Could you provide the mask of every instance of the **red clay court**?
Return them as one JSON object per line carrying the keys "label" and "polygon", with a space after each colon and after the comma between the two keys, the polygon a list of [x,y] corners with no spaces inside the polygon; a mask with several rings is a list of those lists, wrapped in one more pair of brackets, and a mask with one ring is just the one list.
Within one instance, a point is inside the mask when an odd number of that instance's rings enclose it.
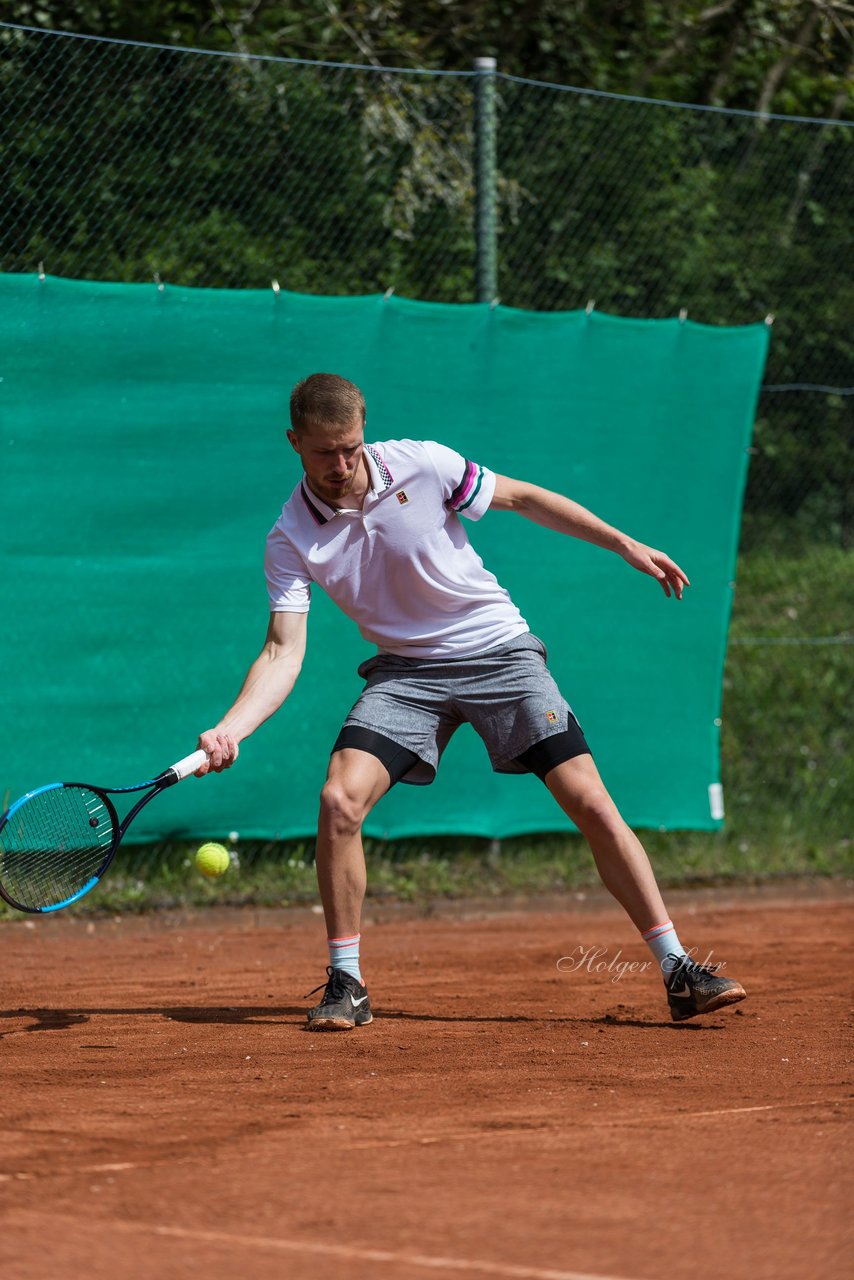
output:
{"label": "red clay court", "polygon": [[164,1280],[198,1274],[209,1278],[399,1280],[507,1277],[516,1280],[745,1280],[850,1276],[850,1166],[845,1147],[851,1099],[847,1055],[853,888],[836,883],[769,891],[669,892],[668,899],[686,944],[713,948],[750,992],[742,1005],[677,1026],[670,1024],[661,983],[649,973],[558,972],[557,961],[580,946],[605,948],[605,959],[648,960],[619,909],[602,899],[551,901],[546,909],[455,906],[430,916],[368,904],[363,951],[377,1016],[372,1026],[346,1034],[306,1034],[304,993],[323,979],[323,923],[309,911],[242,911],[95,920],[22,918],[0,924],[4,1000],[0,1024],[3,1112],[0,1266],[4,1280]]}

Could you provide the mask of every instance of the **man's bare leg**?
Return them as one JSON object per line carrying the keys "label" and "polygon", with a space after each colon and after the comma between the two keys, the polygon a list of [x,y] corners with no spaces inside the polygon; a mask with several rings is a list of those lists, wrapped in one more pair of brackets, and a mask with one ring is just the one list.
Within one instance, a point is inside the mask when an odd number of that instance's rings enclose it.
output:
{"label": "man's bare leg", "polygon": [[581,755],[555,767],[546,775],[545,784],[558,803],[587,839],[603,883],[626,911],[635,925],[642,932],[668,919],[667,912],[648,857],[640,841],[623,820],[605,787],[590,755]]}
{"label": "man's bare leg", "polygon": [[588,841],[603,883],[625,910],[662,967],[672,1019],[678,1021],[715,1010],[744,998],[745,992],[739,983],[688,960],[668,915],[648,857],[641,843],[622,818],[606,789],[590,755],[581,755],[555,767],[545,777],[546,786]]}
{"label": "man's bare leg", "polygon": [[382,762],[369,753],[348,748],[333,753],[321,798],[316,855],[318,882],[325,915],[330,962],[329,978],[319,1004],[308,1012],[308,1029],[314,1031],[344,1031],[371,1023],[373,1015],[367,989],[362,979],[359,956],[361,910],[366,888],[366,870],[361,835],[362,823],[373,806],[390,787],[390,776]]}
{"label": "man's bare leg", "polygon": [[316,851],[316,864],[319,888],[329,938],[352,936],[360,932],[361,910],[366,888],[366,869],[361,836],[361,827],[368,813],[389,788],[391,777],[379,758],[360,750],[348,748],[333,753],[321,798]]}

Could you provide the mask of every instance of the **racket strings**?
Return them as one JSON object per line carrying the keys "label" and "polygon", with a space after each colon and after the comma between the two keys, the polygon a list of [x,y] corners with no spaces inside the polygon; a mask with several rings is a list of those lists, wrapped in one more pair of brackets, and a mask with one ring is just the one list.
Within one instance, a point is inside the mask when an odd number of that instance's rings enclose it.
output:
{"label": "racket strings", "polygon": [[65,785],[43,791],[31,797],[10,815],[0,834],[0,878],[10,896],[24,907],[49,907],[67,901],[98,873],[110,851],[115,833],[113,817],[102,796],[86,787],[75,785]]}

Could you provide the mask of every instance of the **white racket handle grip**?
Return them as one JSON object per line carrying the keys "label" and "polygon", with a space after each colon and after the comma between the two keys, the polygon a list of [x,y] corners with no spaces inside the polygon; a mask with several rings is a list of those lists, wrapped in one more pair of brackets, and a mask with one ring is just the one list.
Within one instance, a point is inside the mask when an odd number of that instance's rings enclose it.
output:
{"label": "white racket handle grip", "polygon": [[171,772],[174,772],[178,781],[182,780],[194,773],[200,766],[206,762],[209,756],[206,751],[199,749],[171,766]]}

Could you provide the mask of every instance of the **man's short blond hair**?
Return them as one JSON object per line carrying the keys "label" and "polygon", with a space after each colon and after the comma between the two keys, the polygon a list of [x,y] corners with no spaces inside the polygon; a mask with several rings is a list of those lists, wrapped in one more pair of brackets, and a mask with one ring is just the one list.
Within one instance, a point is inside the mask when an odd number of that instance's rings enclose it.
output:
{"label": "man's short blond hair", "polygon": [[326,373],[315,373],[301,380],[293,389],[290,399],[290,416],[292,429],[298,436],[318,428],[351,426],[356,420],[364,428],[366,413],[364,396],[357,386],[339,375]]}

